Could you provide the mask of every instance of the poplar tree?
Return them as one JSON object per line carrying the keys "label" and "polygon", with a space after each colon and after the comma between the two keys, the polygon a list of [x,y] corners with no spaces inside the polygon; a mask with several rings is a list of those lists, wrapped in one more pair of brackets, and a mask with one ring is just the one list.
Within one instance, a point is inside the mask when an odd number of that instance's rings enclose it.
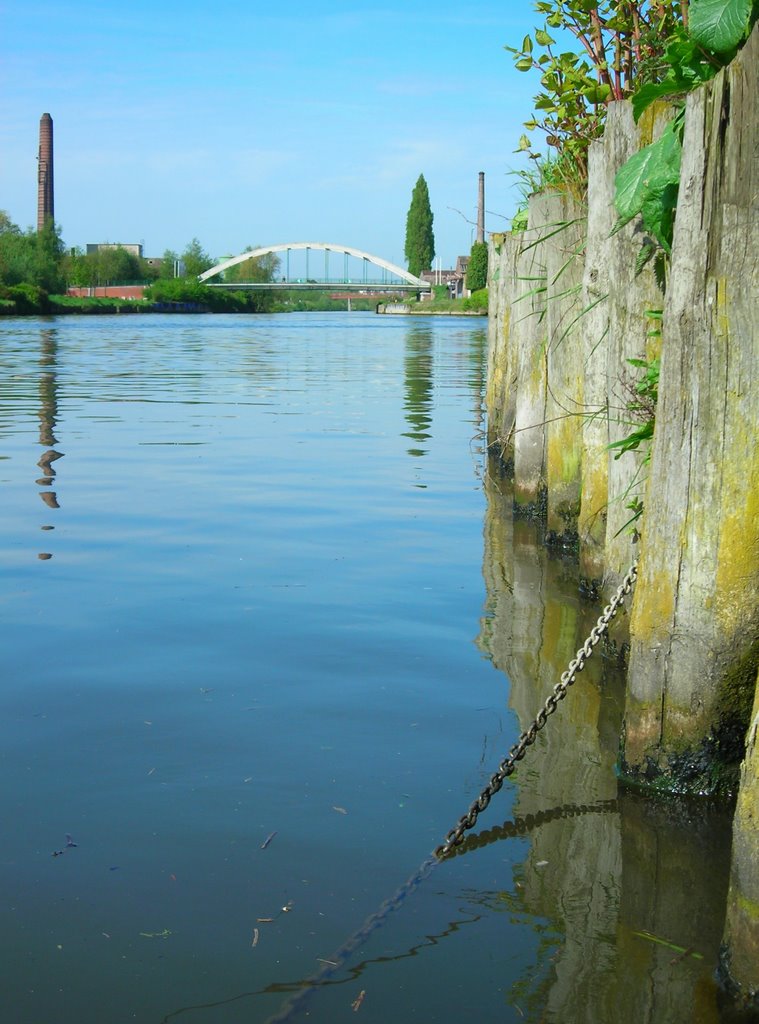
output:
{"label": "poplar tree", "polygon": [[433,215],[430,205],[428,187],[424,177],[421,173],[412,192],[412,197],[406,223],[405,255],[409,272],[417,277],[424,271],[430,271],[435,254],[433,226]]}

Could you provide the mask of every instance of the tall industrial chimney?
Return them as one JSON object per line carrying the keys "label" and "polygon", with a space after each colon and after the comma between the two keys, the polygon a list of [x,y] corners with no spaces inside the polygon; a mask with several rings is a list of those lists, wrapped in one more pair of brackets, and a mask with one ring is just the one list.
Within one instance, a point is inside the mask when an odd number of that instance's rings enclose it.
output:
{"label": "tall industrial chimney", "polygon": [[50,113],[44,113],[40,119],[39,140],[38,175],[38,198],[37,231],[41,231],[48,219],[54,219],[54,187],[53,164],[53,122]]}
{"label": "tall industrial chimney", "polygon": [[477,234],[476,241],[480,243],[484,242],[484,216],[485,210],[484,187],[484,172],[479,172],[478,202],[477,225]]}

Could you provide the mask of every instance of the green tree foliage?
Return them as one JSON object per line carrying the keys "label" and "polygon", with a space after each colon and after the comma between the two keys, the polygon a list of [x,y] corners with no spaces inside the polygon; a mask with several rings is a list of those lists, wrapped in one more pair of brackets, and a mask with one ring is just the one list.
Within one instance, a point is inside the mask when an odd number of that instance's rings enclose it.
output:
{"label": "green tree foliage", "polygon": [[140,284],[156,278],[156,271],[146,261],[120,246],[85,253],[79,248],[72,248],[63,258],[63,269],[67,283],[80,287],[94,287],[115,284]]}
{"label": "green tree foliage", "polygon": [[175,264],[179,258],[175,250],[166,249],[162,255],[158,275],[159,279],[172,279],[174,275]]}
{"label": "green tree foliage", "polygon": [[11,221],[10,217],[6,211],[0,209],[0,236],[6,234],[13,234],[17,235],[21,233],[20,228],[16,224]]}
{"label": "green tree foliage", "polygon": [[650,103],[661,97],[680,97],[712,78],[723,67],[730,63],[740,47],[747,39],[759,12],[759,4],[754,0],[691,0],[687,22],[674,31],[666,43],[662,73],[657,81],[643,84],[632,97],[633,109],[636,121]]}
{"label": "green tree foliage", "polygon": [[424,271],[430,270],[435,254],[435,246],[433,228],[433,215],[430,204],[428,188],[425,178],[421,173],[412,192],[412,197],[406,223],[405,255],[409,272],[416,277]]}
{"label": "green tree foliage", "polygon": [[[545,141],[561,156],[566,179],[584,182],[587,174],[587,147],[602,134],[608,102],[628,97],[641,83],[658,81],[663,73],[664,55],[668,40],[682,24],[688,8],[687,0],[606,0],[596,3],[591,0],[540,0],[534,4],[536,12],[545,16],[544,26],[524,38],[521,47],[505,47],[513,54],[516,68],[522,72],[538,71],[542,90],[534,97],[534,113],[524,126],[529,130],[540,129],[545,133]],[[554,38],[568,33],[576,38],[579,53],[568,51]],[[523,134],[518,148],[537,160],[541,158],[527,136]]]}
{"label": "green tree foliage", "polygon": [[[759,15],[759,5],[752,0],[691,0],[687,25],[677,29],[666,44],[664,72],[657,83],[645,83],[631,99],[636,121],[648,106],[660,97],[679,98],[710,79],[731,61],[748,36]],[[615,179],[615,204],[618,214],[617,231],[639,215],[648,236],[638,258],[638,271],[653,257],[660,284],[664,284],[666,259],[671,251],[679,188],[684,112],[681,103],[677,114],[658,140],[635,153],[620,169]]]}
{"label": "green tree foliage", "polygon": [[34,242],[30,232],[22,233],[21,229],[11,221],[7,214],[3,211],[0,226],[0,282],[6,285],[15,285],[31,278],[33,261]]}
{"label": "green tree foliage", "polygon": [[139,260],[136,256],[128,252],[125,248],[119,246],[115,248],[102,249],[93,255],[97,269],[99,284],[122,284],[139,280],[140,274]]}
{"label": "green tree foliage", "polygon": [[466,273],[466,285],[469,290],[473,292],[485,288],[487,284],[488,256],[488,248],[486,242],[475,242],[472,247]]}
{"label": "green tree foliage", "polygon": [[60,237],[59,229],[52,220],[48,220],[40,232],[30,229],[23,233],[4,212],[0,218],[0,283],[10,286],[28,284],[50,293],[63,291],[65,284],[62,268],[64,247]]}
{"label": "green tree foliage", "polygon": [[215,265],[215,261],[208,253],[204,251],[198,239],[194,237],[179,257],[184,264],[185,276],[189,278],[195,278]]}
{"label": "green tree foliage", "polygon": [[186,278],[158,279],[145,290],[145,298],[152,302],[163,303],[193,303],[210,307],[211,299],[211,293],[208,286],[188,277]]}
{"label": "green tree foliage", "polygon": [[87,260],[86,255],[80,247],[72,247],[64,256],[62,263],[62,270],[68,285],[76,287],[90,287],[96,283],[93,274],[93,264]]}
{"label": "green tree foliage", "polygon": [[[535,151],[527,135],[520,138],[519,149],[550,170],[545,182],[548,187],[583,188],[587,177],[587,147],[602,134],[608,102],[631,97],[635,119],[656,99],[667,96],[675,100],[709,79],[730,62],[749,34],[759,12],[758,0],[603,0],[536,0],[534,9],[545,16],[544,27],[525,37],[520,48],[505,47],[513,54],[517,70],[539,72],[542,90],[534,99],[534,113],[524,126],[529,130],[542,129],[556,156],[548,161]],[[681,112],[659,141],[633,157],[617,177],[618,228],[640,214],[651,239],[640,265],[657,253],[670,252],[678,188],[683,119]],[[555,36],[575,36],[579,53],[559,51]]]}
{"label": "green tree foliage", "polygon": [[488,290],[485,288],[472,292],[471,296],[461,300],[461,306],[462,310],[471,312],[473,311],[487,314],[488,310]]}
{"label": "green tree foliage", "polygon": [[245,312],[252,313],[263,312],[268,309],[269,296],[251,291],[234,291],[217,289],[202,283],[193,278],[186,277],[169,280],[158,280],[146,289],[145,298],[169,309],[179,306],[189,305],[203,311],[236,313]]}
{"label": "green tree foliage", "polygon": [[[282,260],[274,253],[268,253],[239,263],[224,272],[224,279],[225,283],[248,282],[257,282],[268,283],[274,281],[280,270]],[[248,246],[245,251],[253,251],[261,246]]]}

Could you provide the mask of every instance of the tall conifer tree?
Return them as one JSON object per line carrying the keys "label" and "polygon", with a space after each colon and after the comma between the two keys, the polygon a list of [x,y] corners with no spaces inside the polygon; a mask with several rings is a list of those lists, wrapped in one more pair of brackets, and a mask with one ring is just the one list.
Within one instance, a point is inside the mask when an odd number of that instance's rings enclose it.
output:
{"label": "tall conifer tree", "polygon": [[405,247],[405,255],[409,272],[418,277],[422,272],[430,270],[435,253],[433,226],[433,215],[430,205],[428,187],[424,177],[421,173],[412,192],[411,204],[407,215]]}

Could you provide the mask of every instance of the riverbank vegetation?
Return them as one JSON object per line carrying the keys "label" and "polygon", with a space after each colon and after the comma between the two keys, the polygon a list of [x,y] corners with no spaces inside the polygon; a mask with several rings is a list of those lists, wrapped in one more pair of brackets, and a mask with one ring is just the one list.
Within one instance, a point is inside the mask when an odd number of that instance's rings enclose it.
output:
{"label": "riverbank vegetation", "polygon": [[447,296],[447,288],[435,288],[435,295],[433,299],[423,301],[417,304],[418,312],[441,313],[475,313],[486,316],[488,309],[488,293],[486,287],[473,292],[470,296],[459,299],[452,299]]}
{"label": "riverbank vegetation", "polygon": [[[64,245],[59,227],[50,219],[39,232],[33,229],[22,230],[4,211],[0,211],[0,316],[194,311],[207,312],[259,313],[276,310],[280,302],[271,292],[246,289],[216,289],[200,283],[196,278],[216,262],[194,237],[181,254],[167,250],[160,259],[149,261],[120,245],[107,246],[88,252]],[[227,282],[271,281],[279,268],[279,258],[271,254],[244,262],[228,271]],[[135,285],[144,286],[144,297],[68,295],[68,288],[92,289]]]}
{"label": "riverbank vegetation", "polygon": [[[520,137],[518,151],[528,155],[533,168],[520,173],[529,191],[552,188],[585,197],[589,145],[602,136],[610,102],[631,98],[636,121],[656,99],[667,98],[681,111],[685,95],[729,64],[748,36],[759,12],[757,0],[632,0],[624,5],[606,0],[596,4],[580,0],[536,0],[534,9],[545,17],[543,26],[524,38],[520,46],[506,46],[518,71],[539,74],[540,91],[534,96],[534,110],[524,123],[527,133]],[[672,168],[672,156],[663,152],[666,142],[659,153],[641,159],[656,160],[656,175],[641,174],[639,184],[649,181],[645,200],[640,189],[636,192],[637,211],[627,199],[623,183],[618,192],[619,215],[629,220],[651,202],[664,204],[674,219],[669,174],[662,181],[663,160]],[[545,145],[533,143],[534,132],[541,134]],[[516,215],[517,226],[523,224],[523,208]],[[666,247],[667,227],[663,238],[655,236]],[[681,124],[672,130],[681,135]]]}

